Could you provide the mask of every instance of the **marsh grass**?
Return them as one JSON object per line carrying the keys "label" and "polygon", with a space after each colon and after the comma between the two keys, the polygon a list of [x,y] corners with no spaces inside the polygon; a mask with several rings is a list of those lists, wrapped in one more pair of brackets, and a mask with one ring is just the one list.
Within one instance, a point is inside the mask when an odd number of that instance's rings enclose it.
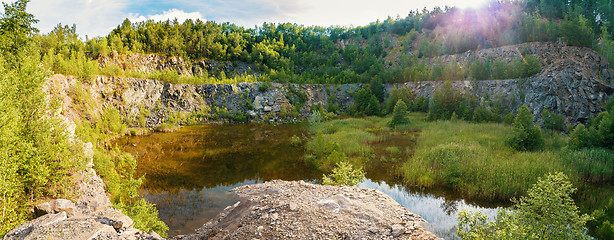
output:
{"label": "marsh grass", "polygon": [[[414,154],[404,164],[401,170],[405,181],[408,185],[426,188],[437,187],[451,188],[459,192],[466,198],[476,198],[494,200],[504,200],[522,195],[541,177],[548,173],[559,171],[566,173],[570,172],[559,159],[559,156],[551,151],[523,152],[512,149],[505,144],[506,136],[511,135],[512,126],[495,123],[473,123],[457,120],[455,121],[438,121],[432,122],[416,121],[415,127],[421,131]],[[546,149],[552,149],[560,148],[563,137],[556,133],[546,136]]]}

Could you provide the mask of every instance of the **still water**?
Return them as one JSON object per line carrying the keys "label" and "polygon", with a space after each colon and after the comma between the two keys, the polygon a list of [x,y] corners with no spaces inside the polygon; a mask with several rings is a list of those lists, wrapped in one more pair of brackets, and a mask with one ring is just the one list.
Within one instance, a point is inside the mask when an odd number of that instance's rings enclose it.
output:
{"label": "still water", "polygon": [[[135,155],[138,162],[137,176],[146,175],[146,180],[142,187],[141,195],[151,202],[157,205],[161,219],[170,227],[169,236],[191,233],[226,207],[235,203],[237,199],[228,191],[238,186],[262,182],[274,179],[291,180],[302,180],[316,182],[322,177],[322,173],[306,165],[304,159],[304,146],[291,146],[289,139],[295,135],[303,138],[307,134],[302,125],[290,124],[276,126],[265,124],[242,124],[238,125],[205,125],[185,127],[176,132],[168,133],[156,133],[146,136],[128,137],[120,139],[115,142],[122,149]],[[447,192],[427,193],[412,190],[401,185],[388,164],[370,164],[366,169],[368,179],[359,187],[374,188],[390,196],[409,210],[421,216],[430,223],[429,230],[441,237],[452,240],[455,235],[456,213],[463,209],[479,210],[490,216],[495,216],[497,209],[491,207],[481,207],[463,200]],[[398,137],[386,138],[395,143],[409,146],[414,143]]]}

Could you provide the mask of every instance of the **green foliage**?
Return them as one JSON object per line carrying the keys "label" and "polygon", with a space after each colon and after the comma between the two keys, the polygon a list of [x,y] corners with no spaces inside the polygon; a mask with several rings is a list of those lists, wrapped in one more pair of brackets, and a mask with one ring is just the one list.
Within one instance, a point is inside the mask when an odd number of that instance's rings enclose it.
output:
{"label": "green foliage", "polygon": [[130,204],[119,203],[114,206],[121,209],[123,213],[129,216],[135,223],[134,228],[147,232],[154,231],[163,237],[167,237],[167,232],[169,228],[165,223],[158,218],[159,213],[154,204],[149,203],[144,199],[139,199],[134,202]]}
{"label": "green foliage", "polygon": [[561,25],[561,34],[566,41],[567,41],[568,45],[574,46],[589,47],[593,47],[594,35],[592,27],[591,27],[588,19],[582,15],[572,13],[566,15]]}
{"label": "green foliage", "polygon": [[564,130],[563,117],[561,114],[550,113],[550,112],[547,107],[542,108],[542,112],[543,128],[545,129],[558,131],[562,131]]}
{"label": "green foliage", "polygon": [[479,212],[474,214],[463,210],[459,214],[458,236],[462,239],[575,239],[592,239],[586,233],[585,223],[591,218],[587,214],[581,215],[571,196],[576,190],[563,173],[549,174],[545,179],[541,179],[528,191],[526,196],[516,202],[511,211],[501,209],[493,222],[487,222],[487,217]]}
{"label": "green foliage", "polygon": [[462,96],[459,90],[455,89],[450,81],[445,81],[438,90],[434,92],[429,108],[428,117],[429,120],[437,120],[441,119],[445,120],[449,120],[453,112],[454,112],[458,109],[462,99]]}
{"label": "green foliage", "polygon": [[413,104],[412,105],[412,110],[418,112],[427,112],[429,108],[429,104],[427,99],[423,96],[419,96],[421,97],[416,98]]}
{"label": "green foliage", "polygon": [[524,194],[538,178],[549,172],[558,171],[568,171],[575,172],[572,168],[565,165],[557,151],[561,146],[557,142],[565,138],[560,133],[547,134],[544,148],[552,151],[523,152],[514,150],[506,145],[505,137],[513,132],[512,126],[495,123],[474,123],[461,120],[453,121],[424,121],[425,115],[412,113],[412,126],[419,130],[416,147],[412,150],[413,154],[405,161],[400,169],[405,184],[416,187],[429,188],[448,188],[455,189],[467,199],[481,199],[504,200]]}
{"label": "green foliage", "polygon": [[19,1],[4,5],[4,13],[0,21],[0,160],[0,236],[33,217],[28,210],[36,203],[51,198],[67,198],[72,196],[71,174],[83,169],[85,164],[82,146],[69,141],[65,128],[56,114],[58,106],[49,101],[43,87],[48,73],[40,68],[40,61],[31,37],[37,30],[31,26],[38,21],[30,14],[25,11],[28,1]]}
{"label": "green foliage", "polygon": [[533,123],[533,114],[531,113],[526,105],[522,105],[519,109],[513,123],[513,131],[507,140],[507,144],[511,147],[519,151],[528,151],[541,150],[544,145],[544,141],[541,130]]}
{"label": "green foliage", "polygon": [[[329,176],[324,175],[322,180],[324,185],[339,185],[356,186],[360,183],[365,180],[365,174],[362,170],[362,168],[354,169],[351,163],[344,161],[339,161],[336,165],[332,172]],[[344,155],[341,153],[342,157]]]}
{"label": "green foliage", "polygon": [[350,114],[351,113],[356,116],[366,116],[379,115],[381,111],[381,107],[380,103],[375,95],[369,88],[362,88],[354,94],[355,101],[350,110]]}
{"label": "green foliage", "polygon": [[136,159],[131,154],[122,152],[118,150],[102,151],[97,150],[94,155],[93,160],[95,170],[105,182],[107,192],[111,195],[111,200],[115,207],[122,210],[122,212],[132,218],[135,222],[135,228],[145,231],[154,231],[165,236],[168,229],[165,223],[158,219],[158,212],[154,205],[149,203],[144,199],[139,199],[138,190],[144,180],[144,176],[137,178],[134,176],[137,165]]}
{"label": "green foliage", "polygon": [[606,26],[602,26],[601,29],[601,35],[600,37],[601,41],[599,45],[598,44],[598,49],[599,53],[607,59],[609,63],[614,63],[614,40],[611,35]]}
{"label": "green foliage", "polygon": [[582,124],[578,124],[571,134],[569,143],[571,148],[575,149],[586,148],[599,148],[614,149],[614,113],[614,100],[611,99],[605,106],[605,111],[602,112],[588,122],[589,126],[588,128]]}
{"label": "green foliage", "polygon": [[591,218],[587,223],[590,235],[599,239],[610,239],[614,238],[614,199],[610,199],[607,205],[601,209],[598,209],[592,212],[591,214],[592,220]]}
{"label": "green foliage", "polygon": [[265,82],[263,83],[258,86],[258,90],[262,92],[266,92],[268,90],[272,87],[272,83],[268,82]]}
{"label": "green foliage", "polygon": [[571,150],[566,150],[559,153],[562,160],[578,173],[579,176],[586,181],[597,184],[600,183],[607,183],[614,179],[614,160],[614,151],[601,148],[583,148],[585,149]]}
{"label": "green foliage", "polygon": [[410,119],[407,116],[407,105],[402,101],[404,100],[399,99],[396,104],[393,111],[392,115],[392,119],[389,124],[389,125],[392,129],[398,125],[406,124],[410,123]]}
{"label": "green foliage", "polygon": [[572,149],[576,149],[587,148],[592,146],[592,139],[588,131],[584,125],[582,124],[578,124],[571,134],[569,144]]}
{"label": "green foliage", "polygon": [[[412,92],[410,92],[408,88],[404,87],[397,88],[393,87],[389,93],[389,97],[385,100],[384,107],[382,111],[385,115],[386,114],[392,113],[395,106],[399,100],[402,100],[404,103],[409,104],[413,102],[415,97]],[[420,100],[420,101],[424,100],[426,103],[426,100],[423,96]],[[415,106],[417,103],[415,103],[411,106]],[[408,106],[408,110],[410,110],[409,108]],[[416,101],[417,102],[418,98]]]}
{"label": "green foliage", "polygon": [[292,136],[291,136],[289,141],[291,146],[299,146],[303,143],[302,142],[301,138],[295,135],[294,135]]}

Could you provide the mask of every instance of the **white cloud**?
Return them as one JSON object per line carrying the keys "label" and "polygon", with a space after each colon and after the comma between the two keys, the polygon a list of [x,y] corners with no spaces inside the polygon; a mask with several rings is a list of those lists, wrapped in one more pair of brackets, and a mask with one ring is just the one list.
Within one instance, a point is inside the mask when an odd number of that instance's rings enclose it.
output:
{"label": "white cloud", "polygon": [[128,2],[124,0],[83,0],[79,1],[71,0],[34,0],[28,4],[28,11],[35,15],[36,18],[40,20],[36,27],[43,33],[49,33],[59,23],[66,25],[77,24],[77,30],[81,38],[85,38],[85,34],[91,37],[107,35],[115,26],[119,25],[126,16],[124,9],[128,6]]}
{"label": "white cloud", "polygon": [[149,15],[146,17],[137,13],[129,13],[128,19],[132,22],[139,22],[149,20],[159,21],[172,20],[177,19],[181,23],[188,19],[194,20],[198,19],[205,20],[201,13],[197,12],[186,12],[182,10],[175,9],[171,9],[160,14]]}
{"label": "white cloud", "polygon": [[[425,7],[431,9],[436,6],[467,6],[467,1],[449,0],[198,0],[54,0],[33,0],[28,5],[28,11],[41,21],[36,26],[44,33],[48,33],[59,23],[66,25],[76,24],[78,32],[82,38],[100,36],[105,36],[114,28],[123,22],[127,18],[134,22],[149,20],[160,21],[177,18],[180,23],[188,19],[207,19],[219,22],[228,22],[247,27],[261,26],[263,22],[271,22],[275,23],[286,22],[309,25],[331,26],[329,25],[356,26],[365,25],[378,19],[385,20],[388,16],[397,17],[405,17],[410,10],[421,10]],[[485,0],[468,0],[478,4]],[[6,2],[12,2],[16,0],[2,0]]]}

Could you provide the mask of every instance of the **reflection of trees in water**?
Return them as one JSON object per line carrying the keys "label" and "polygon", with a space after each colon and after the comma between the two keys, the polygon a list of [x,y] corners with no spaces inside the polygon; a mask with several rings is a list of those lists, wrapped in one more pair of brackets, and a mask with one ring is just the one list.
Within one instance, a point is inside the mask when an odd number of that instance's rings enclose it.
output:
{"label": "reflection of trees in water", "polygon": [[[237,185],[226,187],[222,186],[210,189],[203,188],[202,190],[195,189],[188,191],[182,189],[176,192],[163,192],[151,194],[146,191],[142,192],[143,197],[155,204],[159,212],[160,217],[171,229],[170,235],[175,235],[190,232],[199,227],[207,221],[223,210],[226,206],[231,205],[238,201],[238,197],[234,194],[228,193],[229,190]],[[244,182],[238,185],[248,184],[252,182]]]}
{"label": "reflection of trees in water", "polygon": [[264,180],[277,179],[291,180],[308,179],[319,179],[322,173],[307,167],[303,160],[303,149],[290,146],[289,139],[291,135],[301,135],[305,130],[299,125],[283,125],[275,126],[263,124],[243,124],[239,125],[210,125],[186,127],[172,133],[153,134],[148,136],[133,137],[117,141],[127,151],[139,156],[136,161],[140,162],[136,173],[140,176],[146,174],[146,181],[142,187],[152,193],[170,192],[176,193],[183,189],[215,188],[217,186],[231,186],[244,181],[259,178]]}
{"label": "reflection of trees in water", "polygon": [[459,205],[459,201],[453,200],[444,200],[441,204],[441,209],[448,215],[455,215],[458,210]]}

